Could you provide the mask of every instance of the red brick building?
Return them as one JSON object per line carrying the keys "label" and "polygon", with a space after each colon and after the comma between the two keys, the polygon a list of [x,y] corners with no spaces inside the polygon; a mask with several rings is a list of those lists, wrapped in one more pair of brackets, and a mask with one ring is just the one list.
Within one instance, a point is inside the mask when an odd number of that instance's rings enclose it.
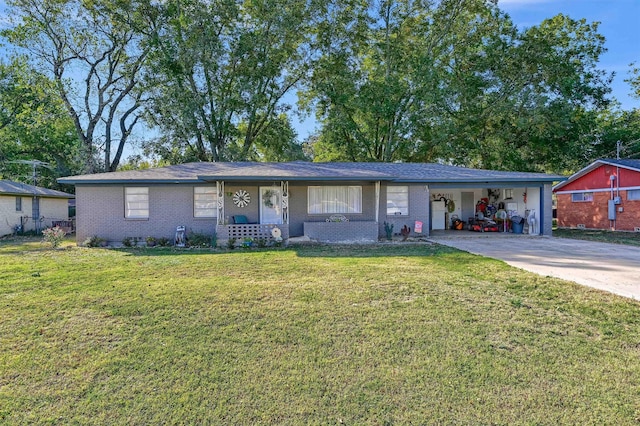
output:
{"label": "red brick building", "polygon": [[558,227],[569,228],[601,229],[640,232],[640,160],[625,160],[603,159],[596,161],[573,175],[567,180],[555,186],[553,190],[557,198],[557,213]]}

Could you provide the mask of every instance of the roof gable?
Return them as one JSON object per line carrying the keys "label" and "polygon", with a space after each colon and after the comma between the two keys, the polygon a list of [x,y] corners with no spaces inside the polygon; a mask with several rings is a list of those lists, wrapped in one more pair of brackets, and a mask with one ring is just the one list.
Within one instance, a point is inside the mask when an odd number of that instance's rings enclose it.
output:
{"label": "roof gable", "polygon": [[566,191],[571,191],[608,188],[611,183],[611,176],[614,176],[613,180],[617,180],[616,184],[622,186],[631,186],[640,185],[640,160],[636,160],[628,159],[624,160],[610,159],[599,159],[572,175],[565,181],[560,183],[553,188],[554,192],[559,190]]}

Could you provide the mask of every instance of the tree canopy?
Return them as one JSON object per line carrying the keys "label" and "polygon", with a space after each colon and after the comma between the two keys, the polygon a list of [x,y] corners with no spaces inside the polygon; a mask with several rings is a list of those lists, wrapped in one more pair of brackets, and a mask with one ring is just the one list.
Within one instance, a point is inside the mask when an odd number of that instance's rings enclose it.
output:
{"label": "tree canopy", "polygon": [[38,185],[54,188],[58,187],[55,181],[56,177],[79,173],[82,169],[82,162],[80,152],[80,142],[74,130],[74,125],[57,93],[55,83],[43,75],[32,69],[22,61],[15,60],[7,63],[0,63],[0,176],[5,179],[32,183],[32,169],[25,161],[36,160],[49,165],[38,171]]}
{"label": "tree canopy", "polygon": [[[575,170],[598,156],[609,154],[621,139],[628,153],[635,155],[640,132],[638,111],[621,111],[610,97],[611,75],[598,68],[601,55],[607,50],[597,24],[559,14],[529,28],[519,29],[493,0],[339,0],[302,2],[294,0],[146,0],[124,1],[90,0],[8,0],[16,22],[3,32],[4,39],[26,56],[20,62],[34,71],[32,77],[46,79],[48,104],[65,110],[82,150],[78,155],[86,171],[117,170],[138,129],[144,135],[146,154],[161,163],[246,160],[387,161],[436,162],[495,169],[563,172]],[[296,115],[315,114],[320,129],[304,143],[298,140],[292,121]],[[636,68],[627,81],[640,97],[640,72]],[[71,143],[53,120],[51,130],[64,147]],[[23,98],[17,96],[3,108],[3,114]],[[46,127],[49,122],[40,116],[38,124]],[[127,161],[127,167],[146,162]],[[4,153],[13,152],[5,142]]]}

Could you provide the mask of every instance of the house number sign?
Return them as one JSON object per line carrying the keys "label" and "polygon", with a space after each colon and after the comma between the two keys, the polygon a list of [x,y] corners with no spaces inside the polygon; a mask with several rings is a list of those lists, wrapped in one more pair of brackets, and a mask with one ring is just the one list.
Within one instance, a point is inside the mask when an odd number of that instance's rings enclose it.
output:
{"label": "house number sign", "polygon": [[245,207],[246,206],[250,203],[251,199],[249,193],[246,191],[241,189],[237,191],[236,191],[233,197],[233,201],[235,205],[241,208]]}

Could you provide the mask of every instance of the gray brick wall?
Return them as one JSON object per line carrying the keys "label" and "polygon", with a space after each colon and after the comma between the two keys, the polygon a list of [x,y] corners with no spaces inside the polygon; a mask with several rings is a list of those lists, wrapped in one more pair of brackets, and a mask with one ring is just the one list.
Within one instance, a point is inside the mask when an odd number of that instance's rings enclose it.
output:
{"label": "gray brick wall", "polygon": [[[124,185],[78,185],[76,190],[77,204],[77,239],[79,243],[94,235],[114,243],[119,243],[126,237],[136,237],[143,239],[148,236],[174,238],[176,226],[185,225],[188,231],[209,234],[215,232],[217,222],[216,218],[193,218],[193,185],[182,184],[180,185],[149,185],[149,219],[140,220],[124,218]],[[385,235],[383,222],[387,221],[394,224],[394,232],[398,233],[404,224],[411,227],[413,232],[416,219],[423,222],[423,235],[428,234],[428,193],[423,185],[409,185],[409,216],[386,216],[386,185],[382,184],[380,192],[380,222],[375,224],[375,185],[371,183],[361,184],[363,193],[363,214],[346,214],[352,223],[362,223],[367,236],[371,235],[371,222],[377,230],[378,238]],[[255,184],[226,184],[225,189],[225,220],[230,220],[233,215],[241,214],[247,216],[250,222],[259,222],[259,186]],[[305,223],[318,222],[324,223],[329,214],[313,215],[307,213],[307,185],[292,183],[289,188],[290,223],[287,229],[287,236],[302,236],[305,232]],[[251,203],[242,209],[236,206],[232,202],[233,194],[240,189],[245,189],[251,196]],[[355,232],[352,237],[359,238],[364,234]]]}
{"label": "gray brick wall", "polygon": [[336,243],[337,242],[373,242],[378,241],[378,224],[375,222],[353,221],[347,222],[305,222],[303,226],[304,230],[304,235],[315,241]]}
{"label": "gray brick wall", "polygon": [[384,222],[394,225],[393,230],[393,234],[398,234],[404,225],[411,228],[411,235],[415,237],[415,222],[420,220],[423,224],[423,231],[420,235],[428,236],[429,232],[429,193],[424,184],[416,185],[409,185],[409,216],[399,216],[395,215],[387,216],[386,212],[387,200],[387,186],[382,184],[380,198],[381,206],[380,211],[379,234],[381,238],[386,235],[384,226]]}
{"label": "gray brick wall", "polygon": [[206,234],[214,234],[217,221],[215,218],[194,218],[193,211],[193,185],[149,185],[149,219],[140,220],[134,219],[125,219],[124,214],[124,187],[120,185],[102,185],[98,186],[78,185],[76,189],[76,231],[77,241],[81,243],[88,238],[95,235],[112,243],[119,243],[126,237],[136,237],[143,239],[148,236],[169,238],[173,240],[177,226],[182,225],[186,226],[188,232],[194,232]]}

